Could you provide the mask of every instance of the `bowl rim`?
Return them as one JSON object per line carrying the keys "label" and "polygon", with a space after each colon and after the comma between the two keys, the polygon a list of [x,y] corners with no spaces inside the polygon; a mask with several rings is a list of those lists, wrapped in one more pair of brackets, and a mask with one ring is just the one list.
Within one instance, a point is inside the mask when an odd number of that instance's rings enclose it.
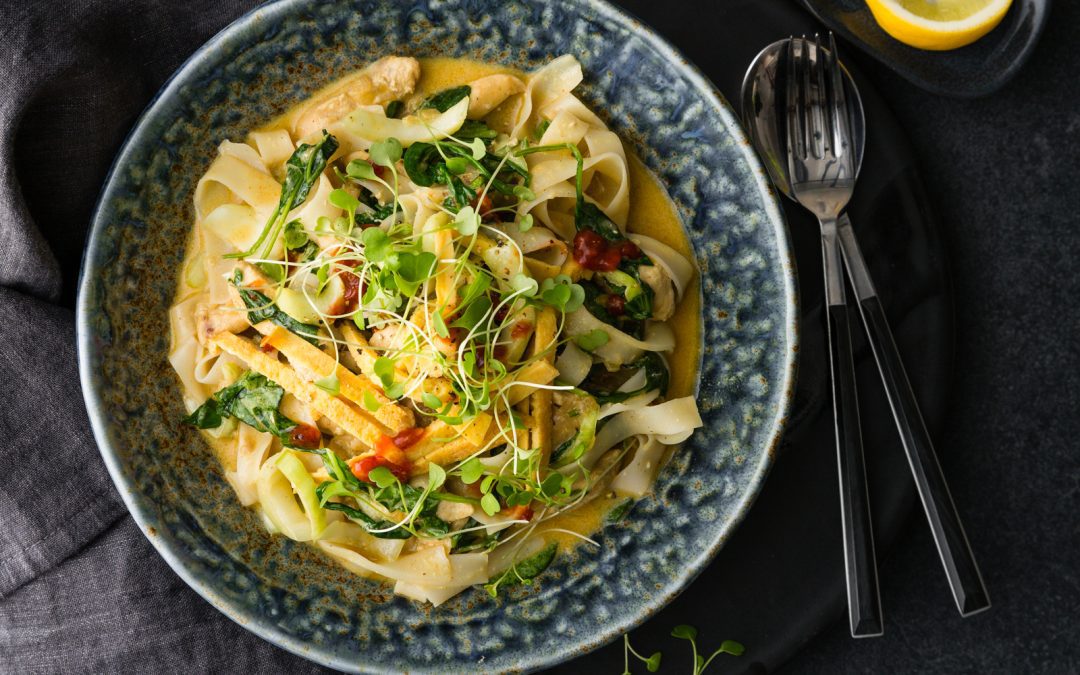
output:
{"label": "bowl rim", "polygon": [[[674,65],[703,98],[711,112],[726,122],[726,131],[732,134],[750,171],[775,238],[777,258],[782,265],[784,311],[784,355],[777,410],[767,424],[769,440],[743,492],[742,501],[713,542],[688,563],[684,572],[633,614],[615,620],[586,639],[575,642],[554,653],[522,655],[517,665],[525,671],[548,667],[595,650],[644,623],[688,587],[710,563],[751,509],[775,460],[793,401],[800,343],[798,281],[790,233],[778,199],[735,111],[714,84],[683,54],[633,13],[602,0],[561,0],[582,9],[593,10],[603,18],[632,31],[647,46]],[[104,224],[101,207],[116,196],[118,171],[130,161],[143,127],[165,97],[177,94],[185,81],[213,52],[242,33],[252,23],[289,14],[306,0],[270,0],[243,13],[195,50],[160,87],[129,130],[106,175],[92,213],[77,284],[76,337],[80,384],[95,442],[117,491],[141,531],[170,568],[196,593],[231,620],[271,644],[315,663],[347,672],[391,672],[363,668],[328,651],[321,650],[285,632],[215,591],[212,585],[194,575],[173,551],[174,543],[152,533],[146,507],[137,502],[138,483],[128,478],[109,438],[106,416],[95,379],[93,337],[90,318],[93,302],[93,251],[100,245]]]}

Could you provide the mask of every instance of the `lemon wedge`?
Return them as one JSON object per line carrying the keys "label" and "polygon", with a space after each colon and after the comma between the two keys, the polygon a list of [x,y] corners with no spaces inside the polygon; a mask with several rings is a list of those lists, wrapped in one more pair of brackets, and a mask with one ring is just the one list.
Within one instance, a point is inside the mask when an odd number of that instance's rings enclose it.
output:
{"label": "lemon wedge", "polygon": [[1012,4],[1012,0],[865,0],[878,24],[894,38],[911,46],[928,50],[948,50],[967,45],[982,37],[998,25]]}

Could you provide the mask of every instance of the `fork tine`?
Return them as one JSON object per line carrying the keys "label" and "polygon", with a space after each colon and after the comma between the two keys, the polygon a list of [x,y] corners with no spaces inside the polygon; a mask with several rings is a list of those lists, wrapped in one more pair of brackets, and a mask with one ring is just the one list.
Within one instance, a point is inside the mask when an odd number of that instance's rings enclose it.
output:
{"label": "fork tine", "polygon": [[812,66],[809,53],[809,44],[804,35],[799,41],[800,55],[799,63],[802,111],[803,139],[805,151],[804,156],[820,158],[821,154],[817,142],[817,134],[820,130],[820,123],[818,116],[821,110],[820,102],[811,82]]}
{"label": "fork tine", "polygon": [[793,185],[797,182],[796,169],[796,157],[800,158],[804,156],[800,149],[801,134],[799,128],[799,108],[797,78],[796,68],[795,37],[790,37],[786,45],[786,88],[786,133],[789,181]]}
{"label": "fork tine", "polygon": [[822,157],[832,153],[835,157],[835,137],[833,123],[835,119],[830,104],[826,82],[826,59],[819,32],[814,34],[814,52],[813,71],[815,88],[820,106],[820,114],[815,117],[819,122],[820,136],[818,145],[822,150]]}
{"label": "fork tine", "polygon": [[830,53],[829,66],[833,104],[834,127],[837,137],[841,140],[835,149],[837,156],[845,155],[849,150],[848,140],[851,132],[844,85],[844,76],[839,58],[834,34],[830,30],[829,37],[829,49]]}

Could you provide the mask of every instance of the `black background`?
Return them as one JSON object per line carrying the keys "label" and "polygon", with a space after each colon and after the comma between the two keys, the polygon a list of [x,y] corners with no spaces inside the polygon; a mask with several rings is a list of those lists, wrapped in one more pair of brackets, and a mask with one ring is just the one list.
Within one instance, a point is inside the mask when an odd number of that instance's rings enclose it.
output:
{"label": "black background", "polygon": [[[955,350],[946,413],[935,437],[956,503],[960,506],[995,606],[989,612],[963,621],[956,613],[921,515],[914,511],[893,546],[879,552],[887,634],[881,639],[852,641],[842,620],[842,599],[826,587],[815,613],[836,623],[815,637],[817,623],[796,615],[769,643],[749,644],[747,656],[722,661],[726,670],[756,669],[760,653],[781,654],[807,643],[785,666],[794,672],[1074,672],[1080,670],[1080,530],[1080,465],[1078,461],[1080,369],[1076,218],[1080,197],[1074,181],[1080,178],[1080,52],[1073,35],[1080,26],[1080,5],[1064,0],[1055,5],[1046,34],[1025,69],[1000,93],[974,101],[948,100],[922,92],[850,48],[846,53],[877,88],[907,134],[934,207],[949,262],[955,311]],[[107,167],[135,118],[166,78],[197,47],[254,3],[205,1],[205,11],[151,1],[79,3],[80,31],[55,37],[80,41],[78,61],[53,64],[14,133],[14,167],[39,179],[23,186],[29,210],[49,241],[65,273],[63,303],[71,306],[83,240],[81,235]],[[665,35],[735,100],[730,84],[746,64],[726,62],[731,44],[750,37],[727,30],[730,18],[767,0],[702,0],[660,3],[628,0],[620,3]],[[675,642],[659,640],[674,623],[696,622],[705,646],[738,635],[739,616],[709,617],[708,599],[684,597],[633,636],[641,650],[665,649],[665,672],[685,672],[689,656]],[[213,622],[236,636],[238,654],[254,638],[205,606],[177,581],[175,593],[195,622]],[[578,672],[592,664],[621,668],[620,649],[570,664],[564,672]],[[796,560],[809,554],[785,549],[791,542],[775,541],[769,556]],[[34,29],[46,43],[58,28],[40,11]],[[18,20],[29,6],[5,1],[0,17]],[[303,662],[281,652],[271,662],[282,668],[302,667]],[[77,157],[57,150],[74,133],[80,134]],[[769,612],[771,599],[763,596],[754,612]],[[12,58],[30,60],[42,57],[26,49]],[[678,616],[676,609],[693,603],[693,616]],[[835,519],[831,503],[818,517]],[[820,556],[837,559],[836,550],[821,550]],[[116,27],[142,25],[135,34]],[[72,173],[97,180],[68,180]]]}

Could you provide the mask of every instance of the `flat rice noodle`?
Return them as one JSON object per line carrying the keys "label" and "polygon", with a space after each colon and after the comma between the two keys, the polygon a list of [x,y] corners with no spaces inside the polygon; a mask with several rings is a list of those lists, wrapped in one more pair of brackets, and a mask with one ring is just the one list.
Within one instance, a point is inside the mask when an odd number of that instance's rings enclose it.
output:
{"label": "flat rice noodle", "polygon": [[615,477],[610,486],[618,495],[636,498],[641,498],[650,492],[663,462],[663,458],[668,447],[661,443],[656,437],[649,435],[644,435],[630,462]]}
{"label": "flat rice noodle", "polygon": [[614,415],[606,425],[598,432],[594,445],[582,458],[581,462],[587,468],[591,468],[604,453],[632,436],[645,434],[656,435],[661,442],[682,436],[683,440],[695,429],[703,425],[694,397],[683,397],[664,402],[656,405],[627,411]]}
{"label": "flat rice noodle", "polygon": [[449,556],[450,574],[443,584],[416,584],[400,580],[395,585],[395,594],[411,598],[422,602],[426,601],[438,606],[470,587],[487,582],[488,555],[485,551],[480,553],[454,554]]}
{"label": "flat rice noodle", "polygon": [[570,342],[565,347],[563,351],[558,357],[555,365],[559,372],[559,380],[570,385],[577,386],[586,378],[593,365],[592,357],[574,343]]}
{"label": "flat rice noodle", "polygon": [[341,120],[330,125],[332,132],[353,147],[367,149],[373,142],[382,141],[392,137],[397,139],[404,148],[418,142],[427,142],[443,139],[460,129],[466,118],[470,99],[466,97],[445,111],[426,121],[415,115],[411,115],[403,119],[388,118],[381,106],[361,106]]}
{"label": "flat rice noodle", "polygon": [[671,327],[665,323],[647,322],[644,340],[639,340],[596,318],[583,307],[566,316],[565,334],[571,337],[587,334],[595,330],[602,330],[608,334],[610,340],[592,353],[610,366],[621,366],[636,360],[646,351],[661,352],[671,351],[675,346],[675,338]]}
{"label": "flat rice noodle", "polygon": [[248,136],[255,145],[264,166],[269,170],[271,174],[288,160],[295,150],[295,146],[288,131],[280,129],[269,131],[259,131],[253,132]]}
{"label": "flat rice noodle", "polygon": [[374,573],[395,581],[402,581],[421,586],[442,586],[453,581],[450,557],[442,546],[430,546],[388,562],[377,562],[350,547],[328,541],[319,540],[316,545],[340,562],[348,569],[364,576]]}
{"label": "flat rice noodle", "polygon": [[676,250],[657,240],[647,236],[636,234],[627,235],[653,262],[664,270],[675,285],[678,299],[681,299],[693,276],[694,270],[693,264],[684,256]]}
{"label": "flat rice noodle", "polygon": [[407,540],[399,539],[378,538],[370,534],[361,526],[353,522],[343,520],[329,524],[319,537],[319,541],[327,542],[354,549],[372,561],[386,563],[398,560]]}
{"label": "flat rice noodle", "polygon": [[259,500],[257,485],[261,468],[272,448],[274,437],[266,432],[261,432],[246,424],[239,424],[237,432],[235,452],[236,470],[226,472],[226,477],[236,492],[241,503],[245,506],[250,506]]}
{"label": "flat rice noodle", "polygon": [[524,542],[514,539],[497,547],[489,553],[487,575],[489,579],[497,576],[505,572],[515,563],[537,554],[545,547],[546,543],[540,536],[527,537]]}
{"label": "flat rice noodle", "polygon": [[555,59],[530,75],[527,82],[523,102],[517,113],[517,116],[511,136],[518,139],[523,138],[539,118],[539,111],[558,99],[569,94],[583,79],[583,73],[579,62],[571,55],[564,55]]}

